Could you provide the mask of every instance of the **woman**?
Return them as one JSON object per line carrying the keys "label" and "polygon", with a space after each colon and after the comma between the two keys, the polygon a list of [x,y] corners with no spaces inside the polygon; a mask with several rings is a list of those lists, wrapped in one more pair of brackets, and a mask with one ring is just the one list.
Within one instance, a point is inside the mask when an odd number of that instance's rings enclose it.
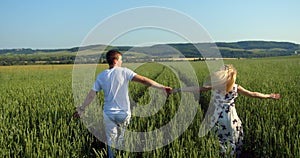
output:
{"label": "woman", "polygon": [[236,79],[237,72],[235,68],[231,65],[223,65],[221,69],[213,73],[207,78],[202,87],[187,87],[183,88],[175,89],[171,92],[184,92],[205,91],[212,90],[212,98],[211,103],[213,104],[214,112],[210,120],[210,127],[213,127],[215,133],[218,137],[220,143],[221,149],[220,154],[224,156],[227,151],[227,143],[229,143],[231,147],[231,155],[237,154],[238,157],[241,152],[241,149],[243,136],[243,132],[242,123],[237,114],[235,106],[235,98],[240,94],[244,95],[248,97],[252,97],[266,99],[268,98],[273,99],[279,99],[281,95],[277,94],[265,94],[258,92],[252,92],[235,83]]}

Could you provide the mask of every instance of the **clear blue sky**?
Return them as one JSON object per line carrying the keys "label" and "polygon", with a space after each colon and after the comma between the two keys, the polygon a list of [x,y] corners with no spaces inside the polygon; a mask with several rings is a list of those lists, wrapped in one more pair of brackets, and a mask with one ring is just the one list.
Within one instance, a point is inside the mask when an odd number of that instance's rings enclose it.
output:
{"label": "clear blue sky", "polygon": [[[216,42],[232,42],[244,40],[286,41],[300,44],[300,0],[250,0],[246,2],[239,0],[209,0],[205,1],[195,0],[99,0],[33,0],[1,0],[0,5],[0,48],[66,48],[78,46],[91,30],[98,24],[109,17],[127,9],[145,6],[156,6],[170,8],[178,11],[192,18],[202,25]],[[156,39],[161,38],[160,42],[182,42],[180,41],[168,41],[168,38],[160,37],[156,37]],[[136,43],[120,43],[120,45],[133,45]],[[128,19],[129,22],[135,19]]]}

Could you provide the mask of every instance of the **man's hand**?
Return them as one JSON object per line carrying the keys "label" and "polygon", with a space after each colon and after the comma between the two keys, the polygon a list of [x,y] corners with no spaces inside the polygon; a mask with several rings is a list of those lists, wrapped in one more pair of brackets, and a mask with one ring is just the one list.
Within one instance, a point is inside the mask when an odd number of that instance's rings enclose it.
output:
{"label": "man's hand", "polygon": [[167,97],[171,94],[172,94],[172,88],[170,87],[164,87],[164,92]]}
{"label": "man's hand", "polygon": [[73,113],[73,117],[76,118],[80,118],[84,112],[84,108],[81,106],[79,106],[75,109],[77,110]]}

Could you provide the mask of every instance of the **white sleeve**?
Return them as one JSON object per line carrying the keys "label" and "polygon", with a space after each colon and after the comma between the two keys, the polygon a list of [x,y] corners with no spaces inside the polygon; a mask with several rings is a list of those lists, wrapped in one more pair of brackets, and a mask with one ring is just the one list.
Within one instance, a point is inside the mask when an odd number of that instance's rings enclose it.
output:
{"label": "white sleeve", "polygon": [[130,80],[131,82],[132,78],[137,74],[135,72],[129,69],[125,68],[126,72],[126,75],[129,81]]}
{"label": "white sleeve", "polygon": [[102,88],[100,82],[100,80],[98,80],[98,76],[92,88],[92,90],[97,91],[95,92],[99,92]]}

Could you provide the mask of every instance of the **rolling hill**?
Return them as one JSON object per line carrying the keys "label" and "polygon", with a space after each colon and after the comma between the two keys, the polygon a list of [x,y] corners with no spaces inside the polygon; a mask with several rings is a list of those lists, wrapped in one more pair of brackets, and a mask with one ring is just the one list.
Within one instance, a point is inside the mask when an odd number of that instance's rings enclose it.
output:
{"label": "rolling hill", "polygon": [[[295,43],[287,42],[263,41],[241,41],[237,42],[232,42],[228,43],[224,42],[210,43],[183,43],[161,44],[150,46],[141,47],[121,46],[92,45],[88,46],[62,49],[32,49],[28,48],[14,49],[0,49],[0,65],[38,64],[69,64],[74,63],[76,56],[80,55],[85,58],[86,63],[92,62],[93,63],[98,61],[92,60],[100,57],[98,56],[104,54],[100,52],[104,52],[109,49],[117,49],[123,53],[124,58],[127,62],[152,58],[158,59],[159,58],[191,58],[216,57],[216,54],[220,54],[223,58],[256,58],[278,56],[288,56],[296,54],[300,51],[300,45]],[[103,62],[104,60],[99,61]]]}

